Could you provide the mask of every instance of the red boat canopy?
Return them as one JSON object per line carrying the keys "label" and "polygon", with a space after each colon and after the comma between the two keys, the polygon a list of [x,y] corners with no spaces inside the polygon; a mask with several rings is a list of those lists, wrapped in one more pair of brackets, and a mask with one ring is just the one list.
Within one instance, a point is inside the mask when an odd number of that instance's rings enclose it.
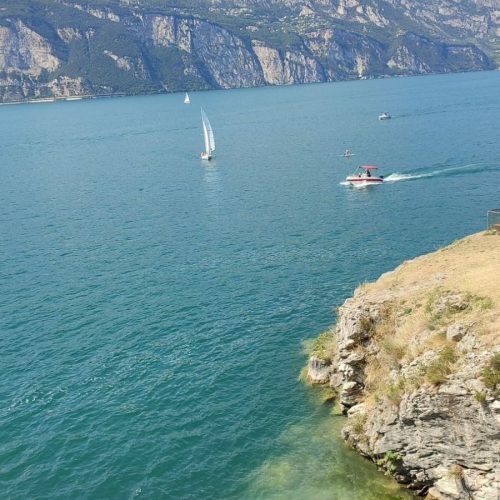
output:
{"label": "red boat canopy", "polygon": [[379,168],[375,166],[363,166],[360,168],[362,168],[367,171],[372,170],[376,170]]}

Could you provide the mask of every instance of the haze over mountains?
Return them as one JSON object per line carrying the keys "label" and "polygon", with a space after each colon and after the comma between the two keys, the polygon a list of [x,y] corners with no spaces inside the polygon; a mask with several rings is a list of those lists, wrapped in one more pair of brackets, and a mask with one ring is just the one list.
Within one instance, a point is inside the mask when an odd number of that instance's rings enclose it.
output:
{"label": "haze over mountains", "polygon": [[500,8],[496,0],[169,0],[4,0],[0,8],[0,99],[5,101],[36,97],[123,93],[129,94],[154,92],[319,82],[372,77],[493,69],[500,65]]}

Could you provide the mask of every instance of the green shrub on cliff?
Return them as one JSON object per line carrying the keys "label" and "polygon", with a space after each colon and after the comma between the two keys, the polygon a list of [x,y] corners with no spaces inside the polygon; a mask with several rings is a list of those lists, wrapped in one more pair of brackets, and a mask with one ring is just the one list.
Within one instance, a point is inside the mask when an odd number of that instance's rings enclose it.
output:
{"label": "green shrub on cliff", "polygon": [[475,399],[482,405],[486,402],[486,395],[484,392],[480,391],[475,391],[474,394]]}
{"label": "green shrub on cliff", "polygon": [[486,387],[492,390],[497,394],[500,393],[500,353],[495,353],[490,359],[488,363],[485,367],[482,372],[482,378],[484,383]]}
{"label": "green shrub on cliff", "polygon": [[350,422],[352,431],[357,434],[360,434],[364,432],[366,423],[367,421],[367,415],[359,413],[350,418]]}
{"label": "green shrub on cliff", "polygon": [[435,359],[427,366],[425,375],[428,382],[434,385],[438,385],[444,382],[449,374],[451,373],[453,364],[456,360],[456,355],[453,346],[448,345],[443,348]]}
{"label": "green shrub on cliff", "polygon": [[389,337],[381,340],[381,347],[389,360],[391,361],[391,365],[397,367],[407,351],[407,345],[402,344],[398,339]]}
{"label": "green shrub on cliff", "polygon": [[402,377],[395,382],[391,383],[386,386],[385,395],[387,399],[395,406],[399,406],[400,403],[405,390],[405,381]]}
{"label": "green shrub on cliff", "polygon": [[336,339],[333,330],[329,330],[319,335],[316,339],[314,339],[308,349],[310,356],[314,356],[323,360],[327,361],[331,361],[335,355],[336,347]]}
{"label": "green shrub on cliff", "polygon": [[386,470],[385,475],[393,475],[397,470],[401,462],[401,457],[400,453],[390,451],[385,453],[383,457],[376,461],[377,465],[385,469]]}

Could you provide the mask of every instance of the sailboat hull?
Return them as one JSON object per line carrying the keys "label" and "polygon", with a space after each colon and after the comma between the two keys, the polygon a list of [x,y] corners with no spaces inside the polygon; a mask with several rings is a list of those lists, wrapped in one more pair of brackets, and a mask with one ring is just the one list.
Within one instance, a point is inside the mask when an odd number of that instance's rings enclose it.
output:
{"label": "sailboat hull", "polygon": [[209,161],[213,159],[211,158],[213,158],[211,154],[203,153],[200,155],[202,160],[206,160]]}

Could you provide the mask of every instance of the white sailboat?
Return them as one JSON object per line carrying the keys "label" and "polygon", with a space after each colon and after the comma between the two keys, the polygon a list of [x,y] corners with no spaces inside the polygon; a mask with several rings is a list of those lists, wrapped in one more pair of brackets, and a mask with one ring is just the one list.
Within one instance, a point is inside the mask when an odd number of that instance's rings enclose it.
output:
{"label": "white sailboat", "polygon": [[201,107],[201,111],[203,130],[204,135],[205,151],[201,155],[201,160],[210,160],[213,158],[215,150],[215,142],[213,130],[207,116]]}
{"label": "white sailboat", "polygon": [[188,93],[185,93],[184,102],[184,104],[190,104],[190,99]]}

